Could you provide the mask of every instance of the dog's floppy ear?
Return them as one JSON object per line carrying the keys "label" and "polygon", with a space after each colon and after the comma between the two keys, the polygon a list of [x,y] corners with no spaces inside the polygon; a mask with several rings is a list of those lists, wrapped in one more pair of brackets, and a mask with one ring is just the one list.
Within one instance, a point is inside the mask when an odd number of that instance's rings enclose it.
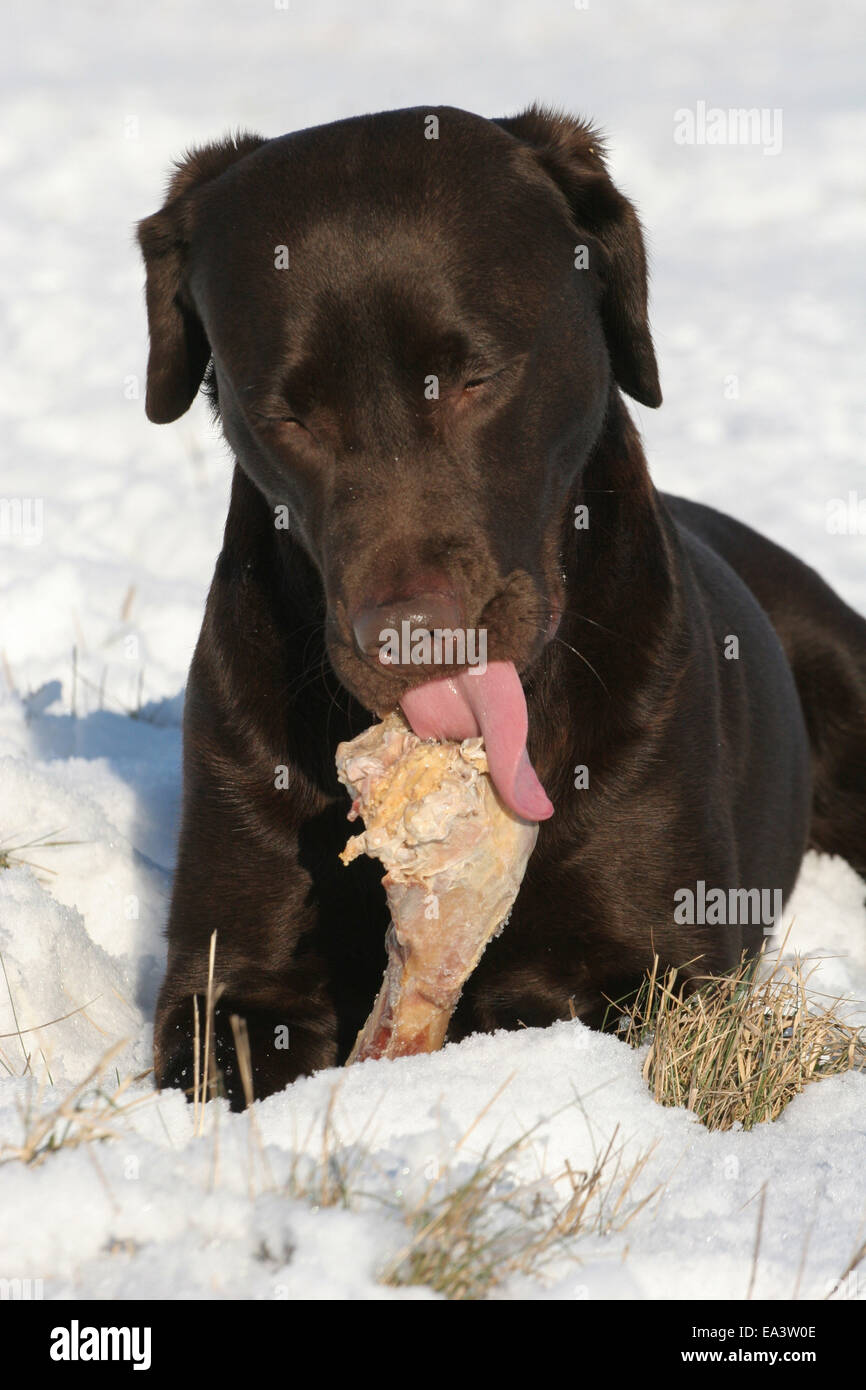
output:
{"label": "dog's floppy ear", "polygon": [[163,209],[138,223],[137,234],[146,267],[146,298],[150,344],[147,378],[146,413],[150,420],[158,424],[174,421],[189,408],[202,382],[210,356],[210,346],[198,316],[184,286],[184,274],[195,209],[195,191],[264,143],[263,136],[241,134],[188,153],[175,167]]}
{"label": "dog's floppy ear", "polygon": [[647,266],[640,222],[632,204],[615,188],[607,173],[600,137],[588,124],[534,105],[520,115],[499,120],[495,123],[532,148],[537,159],[566,196],[577,228],[583,228],[601,243],[608,261],[601,310],[612,370],[619,386],[642,405],[659,407],[662,399],[656,361],[647,318]]}

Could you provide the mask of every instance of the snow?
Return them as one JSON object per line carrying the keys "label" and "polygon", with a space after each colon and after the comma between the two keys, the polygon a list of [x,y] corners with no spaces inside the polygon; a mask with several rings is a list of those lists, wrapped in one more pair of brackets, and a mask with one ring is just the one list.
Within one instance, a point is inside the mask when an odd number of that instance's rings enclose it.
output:
{"label": "snow", "polygon": [[[105,5],[75,0],[45,16],[39,7],[15,6],[6,21],[0,154],[7,208],[0,240],[0,288],[6,308],[2,499],[40,499],[33,530],[0,535],[0,854],[29,841],[0,876],[0,1145],[22,1142],[22,1107],[52,1108],[119,1042],[102,1085],[147,1070],[179,802],[181,694],[225,517],[231,464],[200,403],[175,427],[158,430],[143,417],[145,328],[133,222],[157,208],[170,160],[191,144],[242,126],[270,134],[385,107],[448,102],[495,116],[537,99],[590,115],[608,130],[614,177],[640,206],[652,255],[653,322],[666,401],[658,414],[635,407],[657,483],[731,511],[803,556],[852,604],[866,613],[866,528],[828,526],[832,500],[866,496],[862,451],[863,233],[863,42],[843,8],[821,14],[800,0],[649,7],[635,0],[579,7],[560,0],[419,4],[292,0],[287,9],[222,0]],[[0,1278],[42,1278],[46,1298],[431,1299],[429,1289],[384,1287],[379,1275],[406,1244],[405,1206],[464,1178],[481,1156],[528,1136],[506,1163],[508,1180],[562,1200],[564,1167],[587,1169],[615,1133],[622,1169],[650,1153],[629,1200],[652,1196],[626,1227],[576,1236],[537,1279],[512,1275],[496,1298],[742,1298],[749,1287],[762,1190],[766,1193],[754,1296],[784,1299],[800,1297],[823,1297],[863,1239],[866,1216],[866,1077],[853,1073],[808,1087],[775,1122],[750,1132],[708,1133],[689,1112],[657,1107],[641,1079],[641,1054],[567,1021],[549,1029],[475,1038],[430,1057],[375,1063],[305,1079],[241,1117],[210,1106],[201,1135],[183,1098],[132,1083],[112,1141],[62,1148],[34,1166],[0,1163]],[[865,886],[842,861],[809,856],[783,925],[794,919],[789,946],[823,959],[815,989],[866,1001]],[[781,109],[783,149],[675,144],[675,111],[707,106]],[[349,1209],[298,1195],[298,1174],[317,1157],[334,1087],[332,1153],[356,1167]],[[32,1056],[33,1077],[24,1075],[19,1027]],[[866,1297],[861,1276],[846,1283],[844,1295]]]}

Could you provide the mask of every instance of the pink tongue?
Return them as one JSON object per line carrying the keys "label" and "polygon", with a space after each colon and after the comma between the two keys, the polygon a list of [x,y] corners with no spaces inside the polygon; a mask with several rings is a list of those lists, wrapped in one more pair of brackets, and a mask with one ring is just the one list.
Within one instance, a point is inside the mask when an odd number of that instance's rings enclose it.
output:
{"label": "pink tongue", "polygon": [[502,800],[514,813],[527,820],[538,821],[550,818],[554,809],[530,762],[526,748],[528,722],[525,698],[515,666],[510,662],[493,662],[481,673],[463,672],[456,676],[430,681],[409,691],[401,701],[404,714],[418,737],[457,740],[483,735],[491,778]]}

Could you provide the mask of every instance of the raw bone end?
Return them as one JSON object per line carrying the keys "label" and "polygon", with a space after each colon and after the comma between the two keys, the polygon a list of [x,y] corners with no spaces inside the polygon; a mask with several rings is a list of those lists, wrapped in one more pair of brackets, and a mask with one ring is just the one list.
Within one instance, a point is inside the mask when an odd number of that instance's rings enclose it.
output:
{"label": "raw bone end", "polygon": [[348,1062],[434,1051],[442,1046],[465,981],[474,970],[489,940],[499,932],[508,918],[538,834],[538,825],[515,817],[499,799],[487,774],[487,762],[481,738],[452,742],[422,742],[396,712],[352,741],[338,745],[337,775],[353,797],[352,811],[364,817],[365,831],[350,840],[340,857],[345,865],[364,852],[380,859],[387,870],[383,880],[392,918],[386,941],[388,959],[383,983],[367,1023],[359,1034]]}

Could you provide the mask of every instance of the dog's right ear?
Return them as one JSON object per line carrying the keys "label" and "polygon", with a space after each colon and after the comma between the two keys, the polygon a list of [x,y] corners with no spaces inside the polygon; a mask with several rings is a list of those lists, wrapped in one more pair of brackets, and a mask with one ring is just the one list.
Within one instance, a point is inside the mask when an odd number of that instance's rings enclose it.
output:
{"label": "dog's right ear", "polygon": [[641,404],[654,408],[660,406],[662,398],[647,312],[647,265],[641,226],[633,205],[616,189],[607,172],[602,141],[598,133],[583,121],[534,105],[520,115],[495,122],[532,149],[537,160],[566,196],[577,229],[584,229],[601,244],[607,260],[606,284],[601,310],[614,377],[621,388]]}
{"label": "dog's right ear", "polygon": [[149,419],[157,424],[174,421],[189,408],[202,382],[210,356],[210,344],[184,283],[188,248],[194,220],[197,190],[266,142],[254,134],[241,134],[193,151],[176,165],[162,210],[138,223],[137,236],[146,266],[146,299],[150,344],[147,375],[146,412]]}

